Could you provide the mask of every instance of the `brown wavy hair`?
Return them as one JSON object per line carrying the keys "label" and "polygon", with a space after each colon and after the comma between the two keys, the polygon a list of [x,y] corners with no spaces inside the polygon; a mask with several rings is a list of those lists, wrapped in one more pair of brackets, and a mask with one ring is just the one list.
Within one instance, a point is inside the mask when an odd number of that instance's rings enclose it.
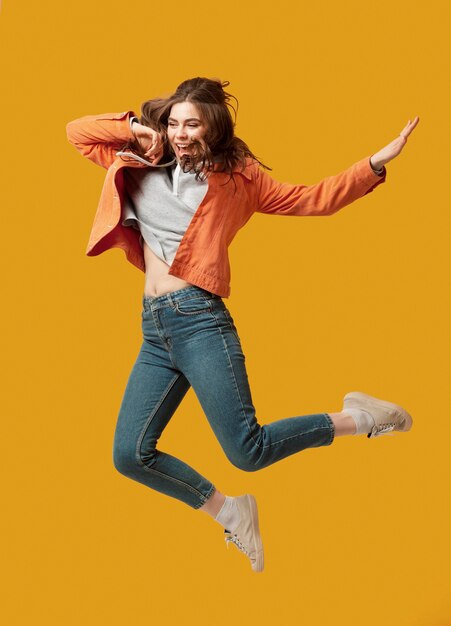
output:
{"label": "brown wavy hair", "polygon": [[[246,166],[246,159],[249,158],[257,162],[266,169],[271,169],[260,161],[253,153],[244,141],[234,135],[238,106],[238,100],[223,89],[231,83],[217,79],[197,77],[183,81],[171,96],[164,98],[155,98],[144,102],[141,106],[141,114],[140,123],[149,127],[160,133],[163,139],[163,155],[160,162],[170,161],[175,157],[167,137],[168,120],[172,106],[177,103],[191,102],[195,105],[206,128],[203,145],[197,141],[192,155],[182,160],[181,165],[185,171],[196,171],[197,178],[212,171],[215,165],[215,171],[226,172],[233,178],[233,169],[240,164],[243,171]],[[126,147],[143,158],[144,152],[137,142],[129,142]],[[231,104],[233,99],[236,104],[236,108]]]}

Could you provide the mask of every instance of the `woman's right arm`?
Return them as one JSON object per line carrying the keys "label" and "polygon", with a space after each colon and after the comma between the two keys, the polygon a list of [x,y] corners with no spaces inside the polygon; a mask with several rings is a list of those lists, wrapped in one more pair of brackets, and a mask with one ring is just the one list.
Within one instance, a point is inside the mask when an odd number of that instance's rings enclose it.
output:
{"label": "woman's right arm", "polygon": [[83,155],[97,164],[108,169],[116,158],[116,152],[123,148],[126,143],[132,142],[144,152],[144,156],[155,164],[160,160],[163,153],[163,143],[161,135],[150,127],[139,124],[138,119],[132,110],[121,113],[110,113],[97,115],[85,116],[68,123],[66,129],[68,139]]}
{"label": "woman's right arm", "polygon": [[66,125],[66,129],[68,141],[84,156],[100,166],[108,169],[115,159],[116,153],[128,142],[136,140],[131,128],[130,119],[137,116],[133,111],[127,111],[120,113],[111,113],[85,116],[70,122]]}

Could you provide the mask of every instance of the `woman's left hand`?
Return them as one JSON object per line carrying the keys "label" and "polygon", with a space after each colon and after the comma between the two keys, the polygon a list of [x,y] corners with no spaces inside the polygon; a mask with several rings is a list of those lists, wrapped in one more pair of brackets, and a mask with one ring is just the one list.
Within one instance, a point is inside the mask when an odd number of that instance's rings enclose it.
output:
{"label": "woman's left hand", "polygon": [[377,170],[381,169],[384,165],[399,155],[405,145],[410,134],[419,122],[419,118],[417,115],[413,121],[409,120],[407,124],[401,132],[399,136],[394,140],[375,154],[371,156],[370,161],[372,167]]}

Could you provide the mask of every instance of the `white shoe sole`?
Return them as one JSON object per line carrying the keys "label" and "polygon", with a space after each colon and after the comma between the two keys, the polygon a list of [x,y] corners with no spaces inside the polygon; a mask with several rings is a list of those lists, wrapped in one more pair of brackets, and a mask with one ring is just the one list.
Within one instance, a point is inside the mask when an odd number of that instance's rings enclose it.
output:
{"label": "white shoe sole", "polygon": [[247,494],[246,497],[250,508],[253,532],[254,542],[254,546],[256,557],[255,563],[252,566],[253,571],[258,572],[263,571],[264,567],[264,558],[263,545],[260,533],[259,526],[257,503],[253,495]]}

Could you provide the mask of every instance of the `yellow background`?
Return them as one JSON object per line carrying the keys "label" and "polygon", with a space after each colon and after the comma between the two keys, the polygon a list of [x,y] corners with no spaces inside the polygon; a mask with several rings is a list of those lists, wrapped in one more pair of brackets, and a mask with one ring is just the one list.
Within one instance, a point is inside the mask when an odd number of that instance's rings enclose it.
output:
{"label": "yellow background", "polygon": [[[2,353],[4,358],[1,431],[3,572],[1,622],[7,626],[249,625],[280,624],[394,626],[442,626],[451,625],[449,463],[450,419],[449,324],[450,157],[449,150],[449,7],[447,2],[347,1],[323,3],[197,2],[23,2],[4,2],[1,11],[2,80]],[[66,140],[65,123],[82,115],[135,109],[148,98],[169,93],[184,79],[198,75],[227,79],[240,104],[237,130],[278,180],[311,184],[339,171],[388,144],[416,114],[421,119],[400,156],[388,165],[386,184],[328,219],[255,215],[231,246],[232,294],[227,302],[241,335],[258,419],[263,423],[297,414],[341,410],[343,394],[357,389],[404,405],[415,417],[412,433],[370,440],[362,436],[337,439],[331,447],[308,450],[252,475],[230,466],[214,438],[191,389],[162,438],[160,447],[186,460],[229,495],[252,492],[258,499],[266,553],[266,572],[257,576],[237,549],[226,550],[221,527],[205,515],[121,476],[112,465],[112,439],[125,383],[140,346],[140,312],[144,276],[117,249],[92,259],[84,255],[105,172],[82,158]]]}

